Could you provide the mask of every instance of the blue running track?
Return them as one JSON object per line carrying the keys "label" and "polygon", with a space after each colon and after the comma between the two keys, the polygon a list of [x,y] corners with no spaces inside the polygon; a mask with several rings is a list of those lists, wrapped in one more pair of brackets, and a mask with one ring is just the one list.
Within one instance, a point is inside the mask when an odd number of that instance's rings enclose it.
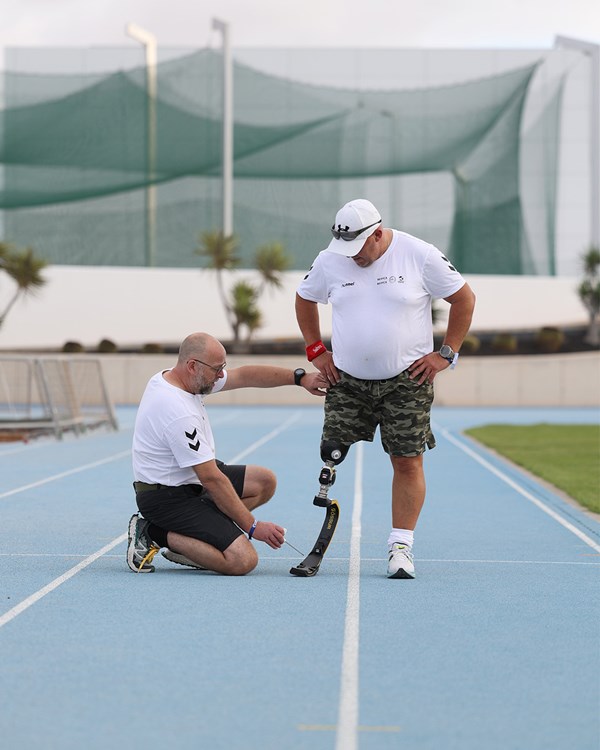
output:
{"label": "blue running track", "polygon": [[[277,552],[258,542],[260,566],[246,578],[228,578],[175,566],[158,556],[154,575],[135,575],[125,564],[127,522],[134,509],[130,447],[135,408],[119,408],[120,432],[93,432],[83,437],[0,445],[0,742],[4,750],[88,750],[161,747],[229,750],[598,750],[600,691],[600,525],[596,518],[460,434],[464,427],[485,423],[598,422],[598,413],[590,409],[433,409],[437,448],[425,456],[429,495],[415,537],[415,581],[386,579],[386,542],[390,525],[390,464],[377,441],[355,445],[340,468],[331,495],[340,501],[342,519],[317,577],[302,580],[288,574],[301,557],[287,545]],[[312,505],[319,472],[320,407],[219,407],[214,400],[209,406],[220,459],[270,466],[280,478],[276,496],[258,515],[287,527],[289,542],[307,554],[323,521],[323,510]]]}

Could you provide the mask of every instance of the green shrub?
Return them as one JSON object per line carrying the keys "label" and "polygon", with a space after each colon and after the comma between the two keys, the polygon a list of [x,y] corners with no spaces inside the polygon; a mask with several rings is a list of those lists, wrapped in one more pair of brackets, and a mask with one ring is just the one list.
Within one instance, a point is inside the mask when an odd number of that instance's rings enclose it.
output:
{"label": "green shrub", "polygon": [[491,343],[491,347],[494,352],[504,354],[511,354],[516,352],[518,348],[518,342],[515,335],[508,333],[498,333],[493,339]]}
{"label": "green shrub", "polygon": [[146,354],[159,354],[164,353],[164,348],[161,344],[155,343],[146,343],[143,347],[141,351]]}
{"label": "green shrub", "polygon": [[562,331],[555,327],[542,327],[537,333],[535,337],[535,345],[538,350],[545,353],[551,353],[559,351],[563,344],[565,339],[565,337]]}
{"label": "green shrub", "polygon": [[97,349],[98,353],[113,353],[117,352],[118,348],[116,344],[112,340],[106,339],[102,339],[99,343]]}
{"label": "green shrub", "polygon": [[62,352],[67,353],[81,353],[85,351],[83,346],[81,343],[74,341],[68,341],[64,343],[62,348]]}
{"label": "green shrub", "polygon": [[481,341],[476,335],[470,334],[465,337],[460,350],[461,355],[465,355],[474,354],[479,350],[481,346]]}

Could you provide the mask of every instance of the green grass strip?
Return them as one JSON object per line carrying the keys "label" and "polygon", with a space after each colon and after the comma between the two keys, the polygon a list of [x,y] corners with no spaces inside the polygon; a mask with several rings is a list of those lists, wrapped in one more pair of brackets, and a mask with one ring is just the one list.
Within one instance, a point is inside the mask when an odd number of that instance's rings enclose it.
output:
{"label": "green grass strip", "polygon": [[566,425],[540,423],[532,425],[517,425],[495,424],[469,429],[465,433],[522,467],[560,489],[582,505],[596,513],[600,513],[600,425]]}

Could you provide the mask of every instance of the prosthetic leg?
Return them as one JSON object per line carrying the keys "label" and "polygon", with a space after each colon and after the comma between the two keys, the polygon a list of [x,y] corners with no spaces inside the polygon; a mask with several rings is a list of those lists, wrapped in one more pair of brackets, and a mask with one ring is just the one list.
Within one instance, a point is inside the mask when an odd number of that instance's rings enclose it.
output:
{"label": "prosthetic leg", "polygon": [[303,561],[289,570],[291,574],[302,577],[312,577],[318,572],[321,562],[335,531],[339,517],[339,506],[336,500],[329,500],[328,495],[329,490],[335,481],[336,473],[335,466],[342,462],[346,456],[350,446],[341,445],[336,441],[322,441],[320,449],[321,457],[325,464],[320,471],[319,478],[320,490],[313,500],[313,505],[326,508],[326,514],[324,522],[316,542],[311,551]]}

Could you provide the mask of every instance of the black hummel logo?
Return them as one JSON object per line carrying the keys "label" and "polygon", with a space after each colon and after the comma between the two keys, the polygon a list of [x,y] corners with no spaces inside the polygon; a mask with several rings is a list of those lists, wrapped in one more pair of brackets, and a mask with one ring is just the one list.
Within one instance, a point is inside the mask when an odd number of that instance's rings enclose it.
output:
{"label": "black hummel logo", "polygon": [[447,263],[449,267],[452,271],[456,271],[457,270],[451,263],[448,259],[447,257],[442,254],[442,256],[443,260]]}
{"label": "black hummel logo", "polygon": [[[185,436],[191,440],[195,440],[193,439],[196,438],[197,433],[197,429],[196,428],[192,431],[194,432],[188,433],[189,432],[185,431]],[[200,441],[199,439],[194,443],[190,442],[188,444],[191,449],[195,451],[198,451],[200,445]]]}

